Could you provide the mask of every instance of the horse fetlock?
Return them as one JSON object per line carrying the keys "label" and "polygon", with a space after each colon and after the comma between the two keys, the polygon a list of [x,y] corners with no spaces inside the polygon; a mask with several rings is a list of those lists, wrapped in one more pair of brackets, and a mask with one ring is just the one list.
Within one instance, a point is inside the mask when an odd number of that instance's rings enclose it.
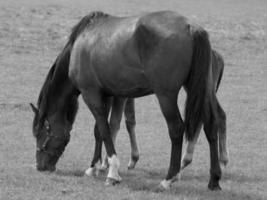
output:
{"label": "horse fetlock", "polygon": [[221,166],[222,164],[225,168],[226,166],[229,162],[228,154],[226,153],[222,153],[221,155],[220,153],[219,160],[219,161],[221,164]]}
{"label": "horse fetlock", "polygon": [[213,191],[220,190],[221,190],[221,188],[219,184],[219,181],[221,177],[221,173],[217,174],[211,174],[208,186],[209,189]]}
{"label": "horse fetlock", "polygon": [[128,164],[128,169],[130,170],[135,168],[135,166],[139,159],[139,152],[134,152],[136,153],[132,153],[131,156],[131,157]]}
{"label": "horse fetlock", "polygon": [[120,165],[119,159],[118,159],[116,155],[112,155],[112,156],[110,159],[108,156],[109,170],[107,178],[113,180],[113,179],[120,182],[121,181],[121,177],[119,176],[118,172]]}
{"label": "horse fetlock", "polygon": [[164,180],[160,182],[160,187],[161,187],[165,190],[170,190],[170,189],[172,185],[172,183],[176,182],[179,178],[178,176],[174,176],[173,178],[166,180],[165,178]]}
{"label": "horse fetlock", "polygon": [[222,189],[221,188],[219,184],[219,182],[214,182],[210,180],[208,186],[209,190],[213,191],[217,191]]}
{"label": "horse fetlock", "polygon": [[190,164],[192,163],[193,158],[193,154],[191,153],[186,153],[183,157],[181,164],[182,162],[181,167],[182,170]]}
{"label": "horse fetlock", "polygon": [[85,175],[89,176],[90,177],[94,177],[99,175],[99,172],[97,168],[95,167],[90,167],[85,171]]}
{"label": "horse fetlock", "polygon": [[161,181],[160,184],[160,188],[166,190],[170,190],[172,182],[171,180],[167,180],[165,179]]}

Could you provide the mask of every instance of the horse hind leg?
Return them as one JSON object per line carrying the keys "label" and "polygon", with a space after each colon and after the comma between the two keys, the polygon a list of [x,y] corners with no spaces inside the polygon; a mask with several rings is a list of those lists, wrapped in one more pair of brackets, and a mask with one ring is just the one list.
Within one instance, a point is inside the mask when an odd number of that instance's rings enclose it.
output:
{"label": "horse hind leg", "polygon": [[[104,157],[104,160],[102,160],[102,142],[101,136],[98,129],[97,125],[96,123],[94,128],[95,144],[95,149],[93,158],[90,166],[85,172],[86,175],[90,176],[94,176],[94,175],[98,176],[99,170],[102,171],[103,169],[103,163],[108,162],[107,160],[107,156]],[[111,112],[110,111],[111,106],[113,98],[107,98],[106,105],[107,109],[107,113]],[[96,166],[99,160],[100,161],[101,166]]]}
{"label": "horse hind leg", "polygon": [[221,170],[219,162],[218,153],[218,127],[216,123],[215,123],[213,119],[209,120],[211,121],[205,123],[204,126],[204,131],[208,141],[210,149],[210,178],[209,182],[208,187],[210,190],[220,190],[221,188],[219,184],[219,180],[221,179]]}
{"label": "horse hind leg", "polygon": [[[125,98],[116,98],[114,96],[111,105],[111,113],[109,123],[110,130],[111,136],[114,146],[116,145],[116,140],[118,132],[119,132],[122,115],[124,108],[125,102]],[[106,155],[103,160],[101,167],[101,170],[104,171],[108,168],[108,162],[107,155]]]}
{"label": "horse hind leg", "polygon": [[222,127],[219,130],[219,160],[222,165],[225,166],[228,164],[229,160],[228,152],[227,148],[226,135],[226,115],[224,111],[221,107],[219,103],[217,106],[217,108],[218,112],[221,123],[220,123]]}
{"label": "horse hind leg", "polygon": [[128,164],[128,169],[134,169],[139,159],[139,152],[137,143],[136,138],[135,127],[136,123],[135,116],[135,108],[134,99],[132,98],[128,98],[126,102],[125,108],[124,111],[126,127],[128,132],[131,146],[131,157]]}
{"label": "horse hind leg", "polygon": [[190,164],[192,163],[194,150],[195,150],[195,146],[198,140],[202,126],[203,125],[200,125],[197,130],[195,136],[194,134],[194,138],[186,143],[186,150],[184,154],[182,159],[181,170],[182,170]]}
{"label": "horse hind leg", "polygon": [[181,117],[177,103],[177,95],[172,94],[166,95],[167,94],[161,95],[157,95],[157,97],[159,101],[160,107],[168,126],[169,134],[171,141],[171,156],[169,168],[166,178],[160,183],[160,187],[164,189],[170,189],[172,183],[177,180],[176,176],[178,172],[179,174],[181,162],[182,145],[183,141],[183,134],[185,127]]}
{"label": "horse hind leg", "polygon": [[108,114],[107,99],[101,92],[93,90],[89,90],[89,91],[86,90],[81,92],[85,103],[86,103],[93,115],[96,121],[96,122],[101,138],[105,145],[108,157],[109,169],[106,182],[107,185],[113,185],[121,181],[121,178],[118,173],[120,163],[116,153],[114,145],[111,137],[110,130],[107,118],[108,118]]}

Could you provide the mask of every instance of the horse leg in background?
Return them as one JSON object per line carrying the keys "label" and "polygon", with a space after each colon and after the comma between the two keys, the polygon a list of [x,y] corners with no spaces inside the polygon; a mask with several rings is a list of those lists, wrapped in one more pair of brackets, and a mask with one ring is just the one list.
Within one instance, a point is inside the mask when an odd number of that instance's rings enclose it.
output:
{"label": "horse leg in background", "polygon": [[167,93],[169,94],[159,95],[157,93],[157,98],[158,98],[161,110],[167,123],[169,134],[171,141],[171,156],[169,168],[166,178],[160,183],[160,187],[162,187],[165,189],[169,189],[172,183],[173,182],[177,180],[176,174],[180,171],[181,159],[182,148],[183,138],[184,129],[185,129],[184,123],[181,117],[177,103],[177,94],[171,94]]}
{"label": "horse leg in background", "polygon": [[[219,135],[219,160],[222,165],[226,166],[229,160],[228,159],[228,155],[226,141],[226,117],[225,113],[219,104],[218,105],[217,110],[221,117],[223,126],[221,130],[223,130]],[[214,81],[214,85],[216,89],[216,93],[219,88],[222,76],[223,76],[224,64],[223,58],[216,50],[212,50],[212,69]],[[202,126],[197,129],[197,132],[195,136],[192,141],[187,141],[186,151],[183,156],[181,169],[183,170],[187,166],[192,163],[193,156],[194,150],[196,144],[201,130]],[[185,89],[187,93],[187,89],[185,88]]]}
{"label": "horse leg in background", "polygon": [[128,169],[134,169],[136,164],[139,159],[139,152],[137,143],[136,138],[135,127],[136,123],[135,116],[135,105],[134,98],[128,98],[126,102],[125,108],[124,111],[126,127],[129,134],[130,141],[131,147],[131,156],[130,160],[128,164]]}
{"label": "horse leg in background", "polygon": [[[120,128],[121,118],[122,120],[122,114],[125,106],[125,98],[119,98],[113,97],[113,100],[111,104],[111,112],[109,124],[111,136],[114,145],[115,147],[116,139],[117,135]],[[102,165],[100,169],[104,171],[105,170],[108,168],[108,162],[107,155],[103,158]]]}
{"label": "horse leg in background", "polygon": [[101,161],[102,144],[102,139],[101,139],[99,131],[97,125],[95,124],[94,130],[95,142],[95,146],[94,155],[90,166],[85,172],[86,175],[89,176],[97,175],[98,171],[97,173],[96,169],[97,171],[96,166],[95,166],[98,161]]}
{"label": "horse leg in background", "polygon": [[218,102],[217,107],[218,113],[220,117],[221,123],[220,123],[222,127],[219,130],[219,159],[220,163],[224,166],[226,166],[229,161],[227,146],[226,139],[226,115],[224,111]]}
{"label": "horse leg in background", "polygon": [[[102,156],[102,140],[96,123],[94,127],[95,146],[94,155],[91,163],[89,168],[85,171],[85,174],[89,176],[98,175],[98,172],[96,168],[96,163],[99,161],[103,163],[101,160]],[[112,99],[113,98],[108,98],[106,103],[107,105],[107,112],[109,113],[111,107]]]}
{"label": "horse leg in background", "polygon": [[[217,107],[217,111],[221,122],[219,123],[221,127],[219,129],[219,160],[222,165],[226,166],[229,161],[227,148],[226,139],[226,114],[218,102]],[[220,55],[220,53],[214,50],[212,52],[212,60],[213,74],[214,82],[216,86],[216,93],[219,88],[221,80],[223,75],[224,67],[224,61],[222,55]]]}
{"label": "horse leg in background", "polygon": [[212,115],[210,119],[208,122],[204,123],[204,131],[208,141],[210,150],[210,178],[209,182],[208,187],[210,190],[220,190],[221,188],[219,184],[219,180],[221,179],[221,170],[219,162],[218,153],[218,127]]}
{"label": "horse leg in background", "polygon": [[101,137],[105,145],[108,157],[109,169],[106,182],[107,185],[114,184],[115,184],[121,181],[121,178],[118,173],[120,163],[116,153],[114,145],[112,141],[108,120],[108,112],[107,97],[103,95],[100,91],[87,89],[88,90],[82,91],[81,91],[84,101],[87,105],[92,113],[96,121],[97,126]]}
{"label": "horse leg in background", "polygon": [[183,156],[181,164],[181,170],[182,170],[190,164],[192,163],[194,150],[195,148],[195,146],[198,140],[202,126],[203,125],[200,125],[197,130],[192,141],[186,141],[186,150]]}

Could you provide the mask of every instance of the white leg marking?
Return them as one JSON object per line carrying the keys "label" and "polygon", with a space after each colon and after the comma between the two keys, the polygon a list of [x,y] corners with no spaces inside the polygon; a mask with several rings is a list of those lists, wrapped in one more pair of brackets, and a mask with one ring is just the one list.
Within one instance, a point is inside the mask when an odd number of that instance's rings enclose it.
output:
{"label": "white leg marking", "polygon": [[94,167],[89,167],[85,172],[86,175],[91,177],[94,176],[98,176],[101,169],[101,163],[99,162],[97,162]]}
{"label": "white leg marking", "polygon": [[179,177],[179,173],[171,179],[169,180],[164,179],[164,180],[160,182],[160,185],[163,189],[168,190],[171,188],[172,183],[173,183],[180,179]]}
{"label": "white leg marking", "polygon": [[120,162],[116,155],[112,155],[112,157],[110,158],[108,157],[109,168],[109,172],[108,173],[107,178],[109,178],[113,179],[117,181],[121,181],[121,177],[119,176],[118,171],[120,166]]}
{"label": "white leg marking", "polygon": [[171,180],[165,180],[164,178],[164,180],[160,182],[160,185],[164,188],[162,189],[169,190],[170,189],[172,182]]}
{"label": "white leg marking", "polygon": [[181,180],[182,175],[182,171],[180,171],[177,175],[177,179],[180,180]]}
{"label": "white leg marking", "polygon": [[129,161],[128,165],[128,169],[134,169],[136,162],[137,161],[135,161],[131,158]]}
{"label": "white leg marking", "polygon": [[86,175],[90,177],[94,177],[92,176],[96,175],[96,168],[94,167],[89,167],[85,172]]}

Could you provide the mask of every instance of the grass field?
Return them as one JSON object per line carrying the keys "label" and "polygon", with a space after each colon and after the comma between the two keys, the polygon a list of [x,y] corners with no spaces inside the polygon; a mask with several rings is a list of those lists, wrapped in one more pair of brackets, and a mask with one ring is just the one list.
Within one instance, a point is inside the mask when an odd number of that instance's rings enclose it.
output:
{"label": "grass field", "polygon": [[[9,0],[0,2],[0,156],[0,200],[31,199],[112,199],[116,200],[145,199],[158,199],[162,200],[173,199],[189,200],[228,199],[267,199],[267,63],[267,2],[263,0],[224,0],[218,1],[208,0],[204,1],[190,0],[149,1],[133,0],[75,0],[44,1],[26,0],[21,1]],[[117,150],[121,163],[120,173],[123,179],[120,185],[113,187],[104,187],[105,175],[95,179],[82,175],[92,157],[94,140],[93,134],[93,127],[94,121],[91,114],[81,100],[79,112],[71,135],[71,140],[57,166],[57,172],[52,174],[37,172],[35,168],[35,141],[32,136],[31,127],[33,115],[27,103],[37,101],[38,95],[46,75],[55,58],[65,44],[71,28],[81,17],[93,10],[99,10],[118,15],[130,15],[149,11],[166,9],[175,10],[187,16],[204,27],[209,31],[213,48],[217,49],[225,58],[225,72],[218,95],[219,99],[227,114],[228,129],[227,129],[230,158],[230,164],[224,169],[221,184],[223,190],[218,192],[210,192],[207,188],[209,173],[209,154],[207,141],[202,133],[196,148],[193,164],[184,171],[181,180],[173,185],[172,191],[156,192],[157,185],[165,176],[167,172],[170,153],[170,141],[168,137],[166,124],[160,112],[158,104],[154,96],[141,98],[136,101],[137,125],[136,131],[141,155],[139,163],[134,171],[127,171],[127,164],[130,153],[129,139],[124,124],[122,124],[117,144]],[[178,102],[182,111],[184,95],[182,91]]]}

